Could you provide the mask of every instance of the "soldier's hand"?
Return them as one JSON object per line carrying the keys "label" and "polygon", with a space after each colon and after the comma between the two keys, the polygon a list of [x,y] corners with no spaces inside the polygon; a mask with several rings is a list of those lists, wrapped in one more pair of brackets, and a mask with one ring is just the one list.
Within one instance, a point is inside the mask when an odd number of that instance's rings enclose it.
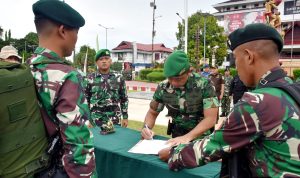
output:
{"label": "soldier's hand", "polygon": [[141,131],[141,134],[143,138],[148,140],[153,139],[154,133],[151,129],[145,128],[144,127]]}
{"label": "soldier's hand", "polygon": [[126,128],[128,125],[128,119],[123,119],[121,123],[121,126]]}
{"label": "soldier's hand", "polygon": [[180,144],[188,144],[190,141],[190,139],[185,136],[179,136],[181,137],[172,138],[167,141],[167,144],[170,144],[172,146],[176,146]]}
{"label": "soldier's hand", "polygon": [[165,162],[168,162],[169,157],[170,159],[170,155],[171,149],[173,147],[170,147],[160,150],[158,154],[160,159]]}

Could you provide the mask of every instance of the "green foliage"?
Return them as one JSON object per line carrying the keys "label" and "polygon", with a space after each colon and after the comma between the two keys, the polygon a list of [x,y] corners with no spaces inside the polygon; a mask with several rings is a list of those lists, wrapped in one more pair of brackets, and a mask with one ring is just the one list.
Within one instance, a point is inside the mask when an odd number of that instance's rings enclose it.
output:
{"label": "green foliage", "polygon": [[[224,29],[218,26],[216,18],[212,15],[198,11],[190,16],[188,19],[188,55],[192,64],[197,64],[200,62],[196,60],[196,44],[195,35],[199,27],[201,32],[199,43],[199,54],[198,58],[201,59],[204,57],[204,25],[206,21],[206,33],[205,37],[206,41],[206,53],[205,57],[209,59],[210,65],[211,63],[212,51],[212,47],[219,46],[215,53],[216,57],[216,64],[221,65],[224,59],[227,54],[227,49],[226,42],[227,38],[224,34]],[[184,49],[182,48],[184,41],[182,40],[183,28],[184,24],[178,22],[178,33],[176,33],[177,40],[179,41],[178,49]],[[210,46],[210,48],[207,47]]]}
{"label": "green foliage", "polygon": [[[230,72],[231,76],[233,76],[237,75],[237,70],[234,68],[230,68]],[[218,69],[219,73],[223,75],[224,75],[225,71],[225,69]]]}
{"label": "green foliage", "polygon": [[124,65],[120,62],[115,62],[111,65],[110,69],[111,67],[111,70],[118,71],[116,72],[121,72],[122,70],[122,65]]}
{"label": "green foliage", "polygon": [[91,48],[87,45],[84,45],[80,47],[80,51],[75,56],[74,67],[78,68],[82,70],[83,70],[84,66],[84,63],[86,55],[86,54],[88,48],[87,63],[88,68],[96,66],[95,65],[95,61],[94,59],[96,52],[95,50]]}
{"label": "green foliage", "polygon": [[218,72],[223,75],[224,75],[225,71],[225,69],[218,69]]}
{"label": "green foliage", "polygon": [[163,72],[154,71],[152,72],[147,75],[147,79],[152,82],[156,82],[165,80],[166,79],[163,73]]}
{"label": "green foliage", "polygon": [[230,68],[230,73],[232,76],[236,76],[238,73],[236,69],[234,68]]}
{"label": "green foliage", "polygon": [[147,79],[147,75],[153,71],[153,69],[151,68],[147,69],[144,69],[140,70],[139,75],[140,79],[142,80],[146,80]]}
{"label": "green foliage", "polygon": [[294,69],[293,72],[294,79],[298,79],[300,76],[300,69]]}
{"label": "green foliage", "polygon": [[163,68],[155,68],[154,70],[153,68],[153,72],[163,72]]}

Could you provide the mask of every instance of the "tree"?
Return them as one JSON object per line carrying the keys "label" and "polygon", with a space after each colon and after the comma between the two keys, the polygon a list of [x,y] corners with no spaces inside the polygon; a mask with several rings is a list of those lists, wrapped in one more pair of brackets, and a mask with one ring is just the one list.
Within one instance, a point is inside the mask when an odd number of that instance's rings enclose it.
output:
{"label": "tree", "polygon": [[0,39],[2,39],[3,31],[4,31],[2,27],[0,25]]}
{"label": "tree", "polygon": [[94,68],[95,66],[95,60],[94,60],[96,52],[95,49],[90,48],[88,45],[84,45],[80,47],[80,51],[75,56],[74,67],[78,68],[82,70],[83,70],[84,66],[84,63],[86,55],[87,50],[88,48],[87,64],[88,68]]}
{"label": "tree", "polygon": [[[190,62],[197,65],[200,61],[196,61],[196,42],[195,35],[199,27],[201,33],[199,43],[199,54],[198,58],[201,59],[204,57],[204,43],[203,36],[204,23],[206,20],[206,48],[205,46],[206,55],[205,57],[208,58],[211,65],[212,47],[219,46],[215,53],[217,65],[221,65],[224,59],[227,54],[227,49],[226,42],[227,38],[224,34],[224,29],[217,24],[217,19],[213,15],[205,13],[199,11],[191,15],[188,19],[188,55],[191,61]],[[181,35],[183,32],[182,24],[178,22],[178,33],[176,33],[177,40],[181,43],[178,46],[179,50],[184,41],[180,42],[180,41]],[[207,47],[210,46],[210,48]]]}
{"label": "tree", "polygon": [[12,40],[11,39],[11,30],[9,28],[8,35],[8,41]]}
{"label": "tree", "polygon": [[3,40],[8,41],[7,31],[5,31],[5,39]]}
{"label": "tree", "polygon": [[112,68],[110,69],[118,72],[121,72],[122,70],[123,64],[120,62],[114,62],[111,66],[110,68]]}

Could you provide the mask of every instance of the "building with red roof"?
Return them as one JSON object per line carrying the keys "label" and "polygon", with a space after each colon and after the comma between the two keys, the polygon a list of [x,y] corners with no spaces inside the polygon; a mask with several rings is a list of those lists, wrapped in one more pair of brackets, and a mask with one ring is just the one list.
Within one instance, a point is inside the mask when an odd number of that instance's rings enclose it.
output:
{"label": "building with red roof", "polygon": [[141,70],[142,69],[147,68],[152,66],[152,50],[153,52],[153,61],[155,62],[162,63],[173,50],[169,48],[168,48],[162,43],[157,44],[153,44],[153,51],[152,48],[152,44],[146,44],[138,43],[134,42],[122,41],[119,45],[111,50],[112,56],[112,60],[115,61],[122,62],[124,65],[125,70],[128,67],[132,67],[137,71]]}

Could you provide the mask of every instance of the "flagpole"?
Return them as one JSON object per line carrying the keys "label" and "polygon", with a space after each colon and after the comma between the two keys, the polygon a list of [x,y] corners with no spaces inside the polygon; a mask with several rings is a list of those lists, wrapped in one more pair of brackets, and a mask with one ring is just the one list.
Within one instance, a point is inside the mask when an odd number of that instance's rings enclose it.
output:
{"label": "flagpole", "polygon": [[98,35],[97,33],[96,40],[96,48],[98,52],[99,50],[99,44]]}

